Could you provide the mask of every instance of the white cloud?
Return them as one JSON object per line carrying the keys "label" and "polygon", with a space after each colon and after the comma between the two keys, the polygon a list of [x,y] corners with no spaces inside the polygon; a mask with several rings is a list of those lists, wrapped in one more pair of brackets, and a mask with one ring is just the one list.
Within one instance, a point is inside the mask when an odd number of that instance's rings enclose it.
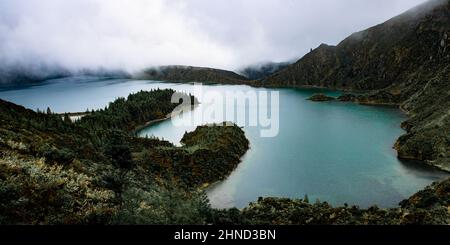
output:
{"label": "white cloud", "polygon": [[40,62],[51,64],[59,64],[68,68],[125,68],[129,70],[141,69],[148,66],[178,64],[206,66],[233,69],[252,63],[263,61],[281,61],[299,57],[322,42],[334,44],[353,32],[375,25],[424,1],[422,0],[321,0],[188,0],[130,0],[0,0],[0,62],[5,63],[19,62],[29,64]]}

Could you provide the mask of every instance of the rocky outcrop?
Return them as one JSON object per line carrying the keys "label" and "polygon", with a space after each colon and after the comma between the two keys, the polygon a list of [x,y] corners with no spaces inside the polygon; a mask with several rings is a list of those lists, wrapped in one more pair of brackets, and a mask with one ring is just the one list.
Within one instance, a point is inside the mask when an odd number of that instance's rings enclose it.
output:
{"label": "rocky outcrop", "polygon": [[399,138],[395,146],[398,152],[400,158],[411,159],[417,159],[447,171],[450,171],[450,80],[432,80],[422,89],[416,94],[402,104],[402,108],[409,112],[411,118],[401,125],[408,133]]}
{"label": "rocky outcrop", "polygon": [[159,81],[178,82],[190,82],[209,83],[232,84],[241,84],[248,83],[248,79],[243,76],[237,74],[233,72],[224,70],[209,68],[200,67],[184,66],[163,66],[165,67],[150,68],[134,76],[135,79],[155,80]]}
{"label": "rocky outcrop", "polygon": [[377,91],[363,95],[345,94],[337,98],[341,101],[350,101],[362,104],[385,105],[398,105],[411,117],[400,126],[408,132],[399,138],[395,144],[395,148],[398,153],[398,157],[402,159],[414,160],[418,160],[446,171],[450,171],[450,82],[448,77],[436,75],[436,78],[429,81],[424,86],[416,85],[409,88],[405,93],[411,95],[403,101],[388,89]]}
{"label": "rocky outcrop", "polygon": [[297,87],[310,86],[331,88],[354,92],[358,94],[347,94],[339,97],[339,101],[352,101],[363,104],[376,105],[392,105],[399,106],[410,115],[410,119],[402,125],[408,132],[397,141],[396,146],[400,158],[420,160],[445,170],[450,170],[450,139],[449,112],[450,95],[450,0],[432,0],[406,12],[384,23],[363,31],[354,34],[344,40],[336,46],[331,46],[323,44],[289,67],[255,84],[259,86],[274,87]]}
{"label": "rocky outcrop", "polygon": [[324,94],[315,94],[313,95],[306,100],[308,100],[316,102],[319,102],[332,101],[336,99],[333,97],[327,96]]}
{"label": "rocky outcrop", "polygon": [[344,94],[338,97],[339,102],[340,101],[343,102],[354,102],[356,100],[357,96],[353,94]]}

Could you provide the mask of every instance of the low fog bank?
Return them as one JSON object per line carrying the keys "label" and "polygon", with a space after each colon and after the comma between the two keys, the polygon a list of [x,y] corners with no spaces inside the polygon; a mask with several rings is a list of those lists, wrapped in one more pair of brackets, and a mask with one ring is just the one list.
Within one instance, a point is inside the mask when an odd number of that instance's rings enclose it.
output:
{"label": "low fog bank", "polygon": [[14,65],[4,66],[0,66],[0,84],[6,85],[9,84],[23,84],[36,83],[47,80],[61,78],[71,76],[92,76],[112,78],[132,78],[131,74],[124,70],[115,70],[103,68],[89,69],[73,69],[71,70],[57,64],[48,65],[46,64],[40,63],[33,65],[26,65],[18,63]]}
{"label": "low fog bank", "polygon": [[243,69],[239,70],[238,73],[242,75],[251,80],[258,80],[263,79],[273,74],[282,70],[292,64],[296,62],[294,61],[290,61],[288,62],[264,62],[248,66]]}
{"label": "low fog bank", "polygon": [[250,66],[252,71],[261,70],[255,77],[276,70],[275,65],[256,67],[252,64],[265,60],[280,62],[298,59],[322,42],[334,45],[352,33],[380,23],[415,6],[425,0],[323,0],[319,1],[303,0],[294,1],[276,0],[243,0],[193,0],[189,1],[175,0],[136,0],[132,1],[110,0],[1,0],[0,5],[0,83],[39,80],[81,73],[108,73],[132,74],[149,67],[167,66],[177,64],[191,66],[211,67],[239,72]]}

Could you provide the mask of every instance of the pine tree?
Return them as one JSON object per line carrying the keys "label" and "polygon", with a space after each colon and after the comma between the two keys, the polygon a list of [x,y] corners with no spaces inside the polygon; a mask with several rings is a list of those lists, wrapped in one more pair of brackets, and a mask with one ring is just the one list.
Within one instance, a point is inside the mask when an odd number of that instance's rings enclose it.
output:
{"label": "pine tree", "polygon": [[64,119],[64,122],[69,123],[73,122],[72,121],[70,117],[66,112],[64,115],[63,121]]}
{"label": "pine tree", "polygon": [[119,168],[121,172],[119,182],[115,191],[119,199],[120,206],[124,205],[123,204],[123,194],[125,186],[125,178],[127,174],[132,167],[132,157],[130,148],[129,144],[127,140],[127,135],[123,131],[117,130],[110,130],[107,136],[107,140],[105,150],[106,155],[110,158],[113,165]]}
{"label": "pine tree", "polygon": [[309,203],[309,198],[307,194],[306,194],[304,198],[304,202],[307,203]]}

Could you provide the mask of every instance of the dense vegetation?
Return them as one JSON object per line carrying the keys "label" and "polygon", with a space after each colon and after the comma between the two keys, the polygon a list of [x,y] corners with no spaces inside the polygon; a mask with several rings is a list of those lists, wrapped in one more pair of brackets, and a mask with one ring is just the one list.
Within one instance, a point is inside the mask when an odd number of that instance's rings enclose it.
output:
{"label": "dense vegetation", "polygon": [[241,129],[235,125],[224,127],[217,125],[200,126],[193,132],[185,134],[182,140],[183,147],[164,146],[153,148],[149,148],[143,151],[139,158],[145,165],[150,167],[152,171],[159,173],[163,176],[169,176],[176,181],[182,186],[198,186],[204,184],[210,184],[221,180],[233,171],[240,161],[241,156],[245,154],[249,147],[249,143]]}
{"label": "dense vegetation", "polygon": [[[93,112],[82,118],[79,123],[82,127],[89,128],[94,131],[114,128],[126,131],[132,131],[137,127],[144,124],[149,121],[166,118],[179,104],[171,103],[171,99],[175,91],[171,90],[158,90],[160,89],[148,92],[144,91],[134,94],[129,95],[127,99],[123,98],[120,98],[109,104],[109,106],[104,109]],[[198,103],[192,95],[190,105]]]}
{"label": "dense vegetation", "polygon": [[[0,224],[180,224],[200,224],[205,223],[211,211],[205,194],[197,189],[200,185],[220,180],[234,168],[248,148],[248,143],[242,130],[238,127],[221,127],[213,125],[200,128],[184,137],[185,147],[175,147],[170,143],[155,139],[135,138],[132,131],[137,125],[153,120],[162,118],[178,105],[170,103],[173,90],[155,90],[130,95],[127,99],[120,98],[104,109],[93,112],[79,121],[73,122],[50,112],[35,112],[5,101],[0,100]],[[195,103],[193,97],[190,102]]]}
{"label": "dense vegetation", "polygon": [[385,225],[407,225],[409,224],[446,225],[450,224],[450,179],[440,183],[436,183],[406,200],[402,201],[399,208],[383,209],[374,206],[367,209],[361,209],[355,206],[333,207],[325,202],[316,201],[311,204],[307,196],[304,199],[296,200],[281,198],[260,198],[256,203],[252,203],[246,208],[241,211],[236,209],[224,210],[215,210],[212,215],[216,224],[277,225]]}

